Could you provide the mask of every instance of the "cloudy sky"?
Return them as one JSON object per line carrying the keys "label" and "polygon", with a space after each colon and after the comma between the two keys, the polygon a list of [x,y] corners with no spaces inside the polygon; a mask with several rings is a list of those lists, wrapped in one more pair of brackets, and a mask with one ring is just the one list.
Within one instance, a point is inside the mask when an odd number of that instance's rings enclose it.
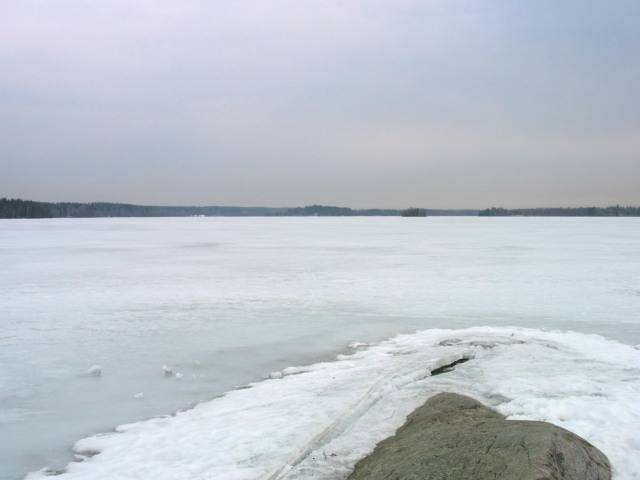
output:
{"label": "cloudy sky", "polygon": [[640,1],[543,0],[535,1],[491,0],[258,0],[236,1],[194,0],[4,0],[0,2],[0,195],[51,201],[120,201],[151,204],[301,205],[317,203],[364,207],[455,207],[640,204]]}

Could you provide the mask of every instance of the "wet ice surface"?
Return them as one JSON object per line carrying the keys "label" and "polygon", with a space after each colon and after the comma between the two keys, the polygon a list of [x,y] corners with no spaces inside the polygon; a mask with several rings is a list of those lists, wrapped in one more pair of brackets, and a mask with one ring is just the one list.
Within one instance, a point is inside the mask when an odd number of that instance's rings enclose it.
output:
{"label": "wet ice surface", "polygon": [[[0,436],[12,439],[0,446],[0,478],[12,479],[47,465],[60,469],[71,459],[69,449],[76,440],[121,424],[172,412],[288,367],[332,358],[352,341],[375,342],[399,333],[432,328],[459,328],[477,325],[515,325],[598,333],[628,344],[640,345],[640,223],[637,219],[321,218],[186,218],[178,219],[115,219],[0,221]],[[507,346],[502,357],[491,357],[498,349],[450,345],[448,349],[471,348],[487,356],[465,364],[452,373],[424,380],[430,385],[399,389],[398,406],[386,432],[439,381],[467,383],[461,387],[479,397],[506,398],[499,406],[505,413],[523,417],[541,415],[581,433],[606,411],[625,419],[631,406],[623,388],[637,388],[638,368],[608,377],[604,367],[630,347],[608,342],[611,360],[558,354],[553,365],[537,361],[547,350],[529,351]],[[330,420],[367,387],[345,374],[343,396],[326,400],[334,406],[313,415]],[[235,435],[246,435],[247,453],[258,447],[251,444],[250,409],[236,411]],[[487,379],[509,366],[519,373],[487,383],[487,392],[470,389],[476,382],[462,378],[464,372]],[[441,352],[426,350],[418,355],[392,356],[421,362],[439,361]],[[238,475],[267,467],[246,458],[233,469]],[[292,443],[289,447],[303,448],[306,435],[325,424],[317,420]],[[296,418],[296,407],[291,402],[287,410],[273,410],[274,417]],[[93,468],[108,459],[108,449],[79,468]],[[259,388],[307,377],[301,374],[267,381]],[[589,419],[561,415],[561,405],[569,414],[577,405]],[[279,469],[285,455],[299,455],[282,447],[273,466]],[[568,395],[565,375],[572,375],[578,391]],[[365,432],[360,448],[366,450],[376,434]],[[338,435],[334,440],[353,450],[348,436]],[[524,390],[544,388],[546,393],[538,399]],[[283,389],[278,400],[282,404],[295,395]],[[163,451],[180,465],[179,452]],[[388,369],[411,369],[403,364],[389,363]],[[328,455],[337,462],[354,454]],[[313,460],[310,455],[299,463],[298,471]],[[215,401],[192,412],[217,408]],[[91,367],[100,366],[101,375],[90,374]],[[585,410],[584,400],[600,405]],[[230,394],[248,395],[255,387]],[[164,375],[163,366],[171,368],[173,375]],[[253,432],[260,437],[274,432]],[[596,384],[603,390],[592,395]]]}

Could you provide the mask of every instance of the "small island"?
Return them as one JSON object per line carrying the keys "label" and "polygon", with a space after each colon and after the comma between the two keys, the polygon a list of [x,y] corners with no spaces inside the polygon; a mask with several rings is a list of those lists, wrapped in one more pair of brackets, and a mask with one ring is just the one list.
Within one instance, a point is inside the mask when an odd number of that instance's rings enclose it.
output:
{"label": "small island", "polygon": [[412,207],[401,211],[401,216],[404,217],[425,217],[427,216],[427,212],[425,209]]}

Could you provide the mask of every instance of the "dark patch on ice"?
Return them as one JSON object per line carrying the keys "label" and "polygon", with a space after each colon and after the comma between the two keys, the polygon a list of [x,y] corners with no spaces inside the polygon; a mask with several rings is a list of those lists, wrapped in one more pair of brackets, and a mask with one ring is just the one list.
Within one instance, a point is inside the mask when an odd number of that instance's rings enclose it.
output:
{"label": "dark patch on ice", "polygon": [[389,352],[389,355],[392,356],[402,356],[415,354],[418,351],[414,349],[410,350],[401,350]]}
{"label": "dark patch on ice", "polygon": [[453,371],[455,366],[466,362],[469,361],[469,358],[461,358],[451,363],[435,369],[431,371],[431,376],[434,376]]}
{"label": "dark patch on ice", "polygon": [[101,452],[98,450],[87,449],[85,450],[77,450],[75,451],[76,455],[76,457],[82,461],[92,457],[99,454]]}
{"label": "dark patch on ice", "polygon": [[300,371],[286,372],[281,372],[283,373],[283,377],[300,375],[309,372],[309,370],[298,370]]}
{"label": "dark patch on ice", "polygon": [[559,351],[560,349],[557,345],[552,343],[541,341],[538,342],[538,343],[543,346],[547,348],[548,348]]}
{"label": "dark patch on ice", "polygon": [[504,345],[514,345],[525,344],[526,342],[522,340],[510,339],[503,339],[481,340],[463,340],[456,338],[446,339],[442,341],[437,345],[442,346],[453,346],[466,345],[483,348],[484,349],[492,349],[497,346]]}
{"label": "dark patch on ice", "polygon": [[494,405],[498,405],[510,402],[512,399],[503,395],[496,393],[491,393],[487,395],[486,396],[487,400],[492,404]]}
{"label": "dark patch on ice", "polygon": [[47,468],[42,471],[42,473],[46,476],[57,476],[66,473],[66,468],[59,469],[55,469]]}

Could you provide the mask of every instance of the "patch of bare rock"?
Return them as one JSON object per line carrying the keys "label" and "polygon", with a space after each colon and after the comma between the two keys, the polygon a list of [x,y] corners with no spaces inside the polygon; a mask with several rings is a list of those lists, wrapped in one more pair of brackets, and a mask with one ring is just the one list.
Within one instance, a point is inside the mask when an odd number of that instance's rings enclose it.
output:
{"label": "patch of bare rock", "polygon": [[413,412],[394,436],[382,441],[370,455],[359,462],[348,480],[611,480],[610,462],[602,452],[580,437],[564,429],[545,422],[507,420],[501,415],[469,397],[451,393],[442,393],[430,398],[423,406]]}

